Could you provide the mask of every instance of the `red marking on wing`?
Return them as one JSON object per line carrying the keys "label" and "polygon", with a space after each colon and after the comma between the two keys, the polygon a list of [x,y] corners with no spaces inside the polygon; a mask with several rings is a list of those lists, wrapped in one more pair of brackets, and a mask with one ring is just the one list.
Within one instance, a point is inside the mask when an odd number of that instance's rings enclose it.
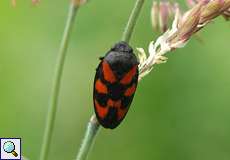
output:
{"label": "red marking on wing", "polygon": [[129,110],[125,108],[122,108],[121,105],[121,100],[115,101],[114,101],[110,99],[109,99],[107,103],[108,108],[109,107],[113,107],[117,109],[117,119],[119,120],[123,119],[123,118],[127,112]]}
{"label": "red marking on wing", "polygon": [[136,74],[137,65],[136,65],[126,74],[125,75],[121,80],[120,83],[124,85],[125,85],[129,84],[132,80],[133,76],[137,75]]}
{"label": "red marking on wing", "polygon": [[136,85],[134,83],[132,86],[125,91],[124,95],[127,97],[132,96],[136,90]]}
{"label": "red marking on wing", "polygon": [[108,108],[109,107],[120,108],[121,106],[121,100],[115,101],[114,101],[110,99],[109,99],[107,103]]}
{"label": "red marking on wing", "polygon": [[96,110],[100,118],[105,118],[106,114],[107,116],[108,111],[108,107],[104,107],[100,105],[97,101],[98,100],[95,100],[95,104]]}
{"label": "red marking on wing", "polygon": [[119,108],[117,113],[118,119],[119,120],[123,119],[128,110],[129,109],[124,108],[126,109],[123,109]]}
{"label": "red marking on wing", "polygon": [[109,65],[106,61],[103,61],[102,66],[103,66],[103,70],[104,78],[105,80],[111,83],[114,83],[116,80],[116,78],[112,70]]}
{"label": "red marking on wing", "polygon": [[108,89],[107,89],[106,85],[103,84],[100,79],[98,79],[95,84],[95,88],[99,94],[100,93],[107,94],[108,93]]}

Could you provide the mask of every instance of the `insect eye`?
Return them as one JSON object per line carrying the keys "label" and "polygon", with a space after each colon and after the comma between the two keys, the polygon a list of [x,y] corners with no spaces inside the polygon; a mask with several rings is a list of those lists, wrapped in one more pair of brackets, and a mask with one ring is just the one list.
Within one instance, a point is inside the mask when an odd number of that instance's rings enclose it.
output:
{"label": "insect eye", "polygon": [[103,57],[99,57],[99,60],[103,60],[105,58]]}

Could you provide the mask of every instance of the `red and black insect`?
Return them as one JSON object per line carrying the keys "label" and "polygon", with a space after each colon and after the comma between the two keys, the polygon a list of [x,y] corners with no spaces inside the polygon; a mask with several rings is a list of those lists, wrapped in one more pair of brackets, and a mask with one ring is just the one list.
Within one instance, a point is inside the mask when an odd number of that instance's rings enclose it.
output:
{"label": "red and black insect", "polygon": [[102,58],[100,58],[101,61],[96,70],[96,73],[94,81],[94,90],[93,94],[94,102],[94,107],[97,118],[100,123],[103,127],[112,129],[117,127],[121,122],[124,118],[129,108],[134,96],[136,89],[138,81],[138,64],[139,64],[135,55],[132,48],[125,42],[119,42]]}

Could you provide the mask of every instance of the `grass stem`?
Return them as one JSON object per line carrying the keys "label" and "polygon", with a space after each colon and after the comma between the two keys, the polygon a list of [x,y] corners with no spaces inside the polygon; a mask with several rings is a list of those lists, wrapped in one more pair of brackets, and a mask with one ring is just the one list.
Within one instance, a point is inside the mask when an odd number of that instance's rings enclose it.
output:
{"label": "grass stem", "polygon": [[53,132],[54,128],[54,124],[55,122],[59,96],[61,80],[67,51],[69,42],[77,11],[78,11],[79,6],[75,5],[71,1],[70,5],[69,12],[64,32],[59,52],[57,59],[54,76],[53,82],[52,95],[51,93],[50,105],[48,110],[46,123],[43,140],[42,147],[41,146],[40,160],[47,160],[48,158],[48,154],[51,142]]}
{"label": "grass stem", "polygon": [[128,43],[129,43],[132,34],[137,21],[139,15],[143,5],[145,1],[146,0],[137,0],[132,11],[127,24],[123,33],[122,37],[122,41],[124,41]]}
{"label": "grass stem", "polygon": [[84,139],[83,137],[83,141],[82,143],[76,159],[77,160],[83,160],[87,159],[88,154],[91,147],[94,141],[96,135],[99,129],[100,125],[97,120],[95,115],[93,115],[90,120],[88,124],[87,129],[85,135]]}
{"label": "grass stem", "polygon": [[[86,160],[89,153],[90,149],[92,146],[95,139],[95,137],[100,127],[100,125],[95,116],[94,114],[91,118],[89,123],[87,127],[85,135],[82,141],[82,143],[79,152],[78,152],[76,160]],[[128,21],[127,26],[126,24],[125,30],[122,36],[122,41],[126,41],[128,44],[130,40],[132,34],[137,20],[145,0],[137,0],[135,4],[131,14]]]}

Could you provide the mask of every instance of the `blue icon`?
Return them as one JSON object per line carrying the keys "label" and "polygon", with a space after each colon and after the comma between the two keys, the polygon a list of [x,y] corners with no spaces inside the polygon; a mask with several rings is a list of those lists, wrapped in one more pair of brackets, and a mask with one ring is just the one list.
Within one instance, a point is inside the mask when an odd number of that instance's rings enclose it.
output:
{"label": "blue icon", "polygon": [[22,160],[22,158],[21,151],[22,153],[21,146],[21,138],[0,138],[0,160]]}
{"label": "blue icon", "polygon": [[14,155],[16,158],[18,155],[18,154],[15,150],[15,146],[13,142],[12,141],[8,141],[4,143],[3,148],[5,152],[10,153]]}

